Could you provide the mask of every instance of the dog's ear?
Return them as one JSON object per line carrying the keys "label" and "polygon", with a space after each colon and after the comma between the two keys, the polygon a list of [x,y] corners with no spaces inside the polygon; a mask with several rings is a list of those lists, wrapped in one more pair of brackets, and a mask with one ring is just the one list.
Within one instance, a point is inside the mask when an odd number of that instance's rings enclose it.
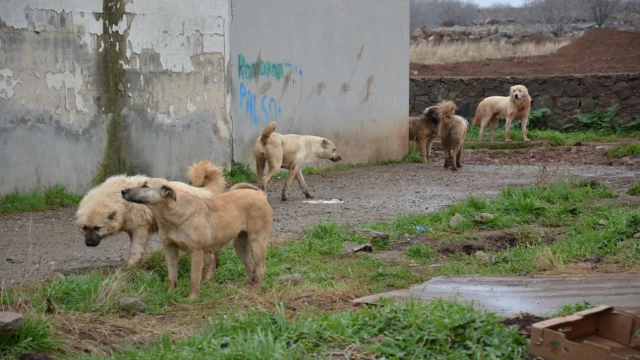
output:
{"label": "dog's ear", "polygon": [[160,190],[161,190],[161,194],[165,197],[169,197],[173,200],[176,201],[176,195],[174,190],[167,186],[162,186]]}
{"label": "dog's ear", "polygon": [[108,216],[108,220],[113,221],[115,218],[117,214],[116,211],[111,212]]}
{"label": "dog's ear", "polygon": [[323,139],[322,142],[322,147],[324,148],[328,148],[329,146],[329,141],[327,139]]}

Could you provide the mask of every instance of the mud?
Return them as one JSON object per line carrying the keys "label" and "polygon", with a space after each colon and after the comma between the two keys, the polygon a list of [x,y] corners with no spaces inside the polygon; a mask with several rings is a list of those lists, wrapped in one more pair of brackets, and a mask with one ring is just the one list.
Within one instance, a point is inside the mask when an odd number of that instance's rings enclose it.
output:
{"label": "mud", "polygon": [[[283,184],[282,180],[271,182],[269,188],[269,200],[274,210],[273,238],[296,239],[306,229],[321,220],[334,220],[341,223],[354,225],[372,221],[391,220],[404,213],[431,212],[471,195],[492,197],[503,187],[534,184],[543,176],[545,181],[559,180],[572,175],[596,179],[614,188],[621,195],[640,175],[637,159],[610,160],[602,155],[603,149],[585,146],[572,148],[540,148],[498,151],[480,150],[464,150],[463,167],[456,173],[444,169],[442,153],[436,150],[433,164],[401,164],[350,169],[305,177],[312,193],[319,199],[329,200],[335,198],[344,200],[343,204],[310,204],[301,202],[307,200],[294,182],[290,190],[290,201],[280,202],[280,194]],[[73,223],[75,207],[54,211],[0,216],[0,279],[4,278],[10,284],[21,280],[27,272],[31,279],[55,272],[75,272],[98,267],[122,265],[128,254],[129,241],[126,235],[106,239],[96,248],[87,248],[80,234],[75,231]],[[149,249],[157,249],[161,247],[158,237],[153,235]],[[43,258],[39,270],[33,267]],[[28,261],[27,257],[30,241],[32,245]]]}
{"label": "mud", "polygon": [[514,326],[518,327],[519,333],[527,338],[531,338],[531,329],[532,325],[538,322],[546,320],[547,319],[532,314],[526,313],[522,313],[517,316],[510,318],[508,318],[500,323],[506,326]]}
{"label": "mud", "polygon": [[626,73],[640,73],[640,33],[603,29],[590,29],[570,44],[561,48],[554,54],[542,56],[538,56],[446,64],[430,65],[410,64],[410,73],[415,76],[435,77],[450,76],[456,77],[467,76],[475,77],[564,75],[581,74]]}

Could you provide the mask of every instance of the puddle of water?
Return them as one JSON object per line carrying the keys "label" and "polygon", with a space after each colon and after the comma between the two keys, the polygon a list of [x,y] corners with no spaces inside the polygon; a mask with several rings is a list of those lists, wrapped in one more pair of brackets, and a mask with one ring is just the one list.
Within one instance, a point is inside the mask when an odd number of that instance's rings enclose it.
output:
{"label": "puddle of water", "polygon": [[585,301],[592,305],[608,305],[616,307],[640,307],[640,274],[593,274],[585,275],[529,277],[437,277],[408,289],[373,295],[354,300],[354,302],[375,304],[381,298],[396,300],[403,300],[407,299],[429,301],[441,298],[462,301],[473,301],[475,305],[506,316],[513,316],[523,312],[548,317],[562,306],[579,303]]}

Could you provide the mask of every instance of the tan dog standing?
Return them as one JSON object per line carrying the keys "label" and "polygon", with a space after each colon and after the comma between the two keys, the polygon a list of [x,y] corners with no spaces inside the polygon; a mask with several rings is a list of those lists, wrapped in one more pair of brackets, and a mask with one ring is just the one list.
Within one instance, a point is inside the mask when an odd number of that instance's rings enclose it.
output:
{"label": "tan dog standing", "polygon": [[[127,201],[146,205],[151,211],[158,224],[168,270],[169,292],[177,288],[179,249],[191,255],[191,278],[189,299],[195,299],[199,293],[205,253],[217,253],[234,239],[233,245],[238,255],[245,265],[249,286],[258,293],[266,273],[265,261],[272,224],[272,210],[267,200],[266,193],[257,189],[239,189],[214,196],[207,190],[190,186],[180,182],[172,182],[158,178],[151,178],[140,186],[123,190],[121,196]],[[213,277],[214,267],[208,263],[205,280]]]}
{"label": "tan dog standing", "polygon": [[[332,142],[325,138],[314,136],[290,134],[285,135],[274,133],[276,126],[276,122],[270,122],[265,128],[254,144],[254,156],[256,163],[259,188],[266,191],[268,182],[281,168],[288,169],[289,173],[281,196],[282,201],[287,201],[287,192],[295,176],[301,189],[307,198],[313,198],[309,191],[302,174],[303,166],[318,159],[328,159],[336,163],[342,159],[336,152],[336,147]],[[265,174],[265,164],[269,164],[269,171]]]}
{"label": "tan dog standing", "polygon": [[472,126],[480,125],[480,131],[479,136],[481,141],[483,140],[484,130],[489,123],[491,127],[490,142],[494,142],[494,133],[497,126],[499,118],[505,118],[505,142],[511,142],[510,135],[511,124],[513,120],[520,120],[521,124],[523,140],[526,142],[530,141],[526,134],[526,129],[531,106],[531,100],[527,88],[522,85],[515,85],[510,88],[510,96],[506,97],[500,96],[496,96],[488,97],[481,101],[477,109]]}
{"label": "tan dog standing", "polygon": [[430,160],[431,148],[438,135],[439,121],[435,105],[427,108],[423,111],[423,115],[409,118],[409,140],[417,141],[419,144],[420,153],[424,163],[428,163]]}
{"label": "tan dog standing", "polygon": [[439,131],[441,142],[445,157],[444,167],[447,168],[450,166],[452,171],[457,171],[458,168],[462,167],[461,160],[461,156],[468,127],[468,121],[461,116],[455,115],[456,105],[453,101],[442,101],[436,105],[437,112],[440,124]]}

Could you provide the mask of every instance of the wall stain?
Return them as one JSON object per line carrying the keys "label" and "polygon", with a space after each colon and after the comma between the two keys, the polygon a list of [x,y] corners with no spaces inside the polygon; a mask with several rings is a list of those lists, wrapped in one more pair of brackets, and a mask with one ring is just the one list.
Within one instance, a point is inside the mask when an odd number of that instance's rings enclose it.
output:
{"label": "wall stain", "polygon": [[309,98],[313,96],[314,94],[320,97],[321,95],[322,97],[322,93],[326,88],[326,82],[319,82],[312,91],[310,95],[309,94]]}
{"label": "wall stain", "polygon": [[261,57],[261,53],[259,53],[255,63],[254,66],[253,70],[254,74],[254,78],[256,81],[257,82],[260,76],[260,70],[262,61]]}
{"label": "wall stain", "polygon": [[103,159],[98,165],[96,174],[92,181],[94,185],[104,182],[108,177],[118,174],[126,174],[130,168],[125,156],[126,123],[122,115],[122,111],[128,103],[125,92],[129,85],[123,65],[126,61],[126,52],[118,49],[126,49],[126,36],[128,29],[123,35],[116,31],[110,32],[111,27],[120,23],[125,16],[125,0],[103,0],[103,34],[99,36],[96,45],[104,44],[102,51],[97,50],[96,53],[101,54],[97,57],[98,79],[98,85],[100,90],[99,107],[104,119],[108,119],[105,149]]}
{"label": "wall stain", "polygon": [[342,94],[346,94],[350,89],[350,85],[346,82],[342,84],[340,88],[340,91]]}
{"label": "wall stain", "polygon": [[286,74],[283,81],[283,85],[282,94],[284,94],[288,88],[292,78],[292,70],[289,70]]}
{"label": "wall stain", "polygon": [[362,103],[366,103],[369,99],[372,92],[371,89],[371,85],[373,84],[375,77],[374,75],[370,75],[367,80],[366,85],[366,92],[364,97],[362,101]]}
{"label": "wall stain", "polygon": [[363,44],[358,54],[356,63],[360,61],[362,57],[364,49],[364,44]]}
{"label": "wall stain", "polygon": [[271,81],[267,81],[261,86],[259,96],[261,96],[267,93],[270,88],[272,87],[272,83]]}

